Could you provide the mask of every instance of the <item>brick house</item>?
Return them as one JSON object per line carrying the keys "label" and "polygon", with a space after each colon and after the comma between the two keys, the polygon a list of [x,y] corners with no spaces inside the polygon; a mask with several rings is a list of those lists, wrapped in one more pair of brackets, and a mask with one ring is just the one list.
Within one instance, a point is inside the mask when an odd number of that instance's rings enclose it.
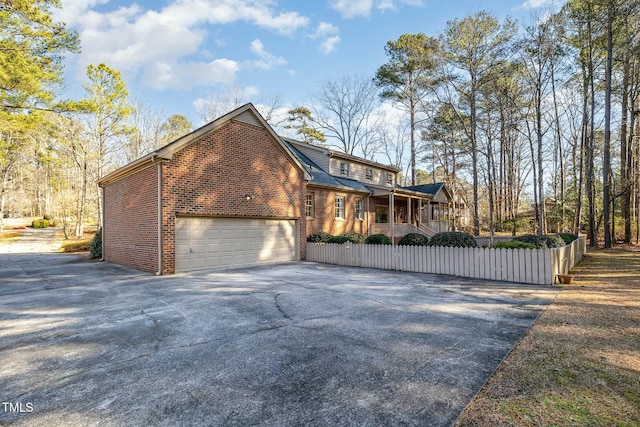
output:
{"label": "brick house", "polygon": [[356,232],[366,235],[380,233],[388,235],[396,240],[407,233],[414,232],[431,236],[440,231],[449,231],[452,195],[443,183],[438,183],[408,187],[399,186],[396,181],[399,169],[394,167],[286,138],[281,137],[312,178],[307,183],[305,211],[308,234],[320,230],[336,235],[346,232]]}
{"label": "brick house", "polygon": [[364,234],[382,232],[395,237],[414,231],[430,234],[441,230],[446,222],[444,216],[433,216],[433,212],[445,213],[451,199],[444,185],[432,188],[401,188],[395,184],[399,169],[278,136],[250,103],[105,176],[98,181],[103,190],[103,260],[159,274],[166,274],[215,267],[225,267],[304,259],[306,251],[306,236],[317,229],[333,234],[354,231]]}

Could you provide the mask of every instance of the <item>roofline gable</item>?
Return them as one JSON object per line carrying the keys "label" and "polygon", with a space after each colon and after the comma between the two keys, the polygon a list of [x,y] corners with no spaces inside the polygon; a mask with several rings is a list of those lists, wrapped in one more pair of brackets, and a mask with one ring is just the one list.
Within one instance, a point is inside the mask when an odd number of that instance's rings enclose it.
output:
{"label": "roofline gable", "polygon": [[283,151],[289,159],[303,174],[305,180],[310,180],[311,177],[297,158],[289,149],[253,105],[252,103],[247,103],[201,127],[140,158],[104,176],[97,181],[99,185],[104,185],[115,181],[137,171],[147,163],[150,165],[163,160],[170,160],[176,152],[196,141],[201,137],[220,128],[243,113],[250,112],[263,128],[265,128],[274,141]]}

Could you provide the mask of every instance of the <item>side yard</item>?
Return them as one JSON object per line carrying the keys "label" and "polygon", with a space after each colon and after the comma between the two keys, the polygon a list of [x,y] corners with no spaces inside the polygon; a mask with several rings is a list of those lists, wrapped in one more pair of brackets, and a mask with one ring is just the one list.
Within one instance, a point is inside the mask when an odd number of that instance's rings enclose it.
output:
{"label": "side yard", "polygon": [[458,420],[456,426],[514,425],[527,426],[574,425],[578,426],[597,425],[634,426],[640,425],[640,251],[636,246],[609,250],[590,250],[583,260],[574,270],[577,278],[569,285],[562,285],[562,289]]}

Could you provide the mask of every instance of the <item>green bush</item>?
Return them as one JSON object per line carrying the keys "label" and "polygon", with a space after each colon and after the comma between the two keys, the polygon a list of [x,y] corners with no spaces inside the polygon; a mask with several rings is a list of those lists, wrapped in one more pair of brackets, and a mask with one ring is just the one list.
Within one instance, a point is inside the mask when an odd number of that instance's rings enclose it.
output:
{"label": "green bush", "polygon": [[49,220],[45,219],[40,219],[38,220],[33,220],[32,223],[32,228],[47,228],[51,225],[50,224]]}
{"label": "green bush", "polygon": [[564,239],[558,235],[557,234],[553,234],[551,235],[547,235],[547,244],[549,248],[551,248],[562,247],[566,245],[566,243]]}
{"label": "green bush", "polygon": [[91,242],[89,247],[90,255],[90,259],[102,258],[102,230],[103,229],[99,228],[93,238]]}
{"label": "green bush", "polygon": [[429,241],[428,237],[422,234],[418,233],[408,233],[402,237],[398,243],[398,245],[415,246],[426,246]]}
{"label": "green bush", "polygon": [[316,231],[308,236],[307,238],[307,242],[318,243],[327,243],[331,237],[334,237],[332,235],[326,232],[322,231]]}
{"label": "green bush", "polygon": [[359,244],[364,242],[364,236],[358,233],[345,233],[338,236],[332,236],[328,239],[327,243],[335,243],[342,244],[348,242]]}
{"label": "green bush", "polygon": [[567,245],[578,239],[578,235],[571,233],[558,233],[557,236],[558,236],[563,239],[563,240]]}
{"label": "green bush", "polygon": [[354,232],[350,232],[348,233],[344,233],[343,236],[347,236],[352,243],[362,244],[365,240],[365,238],[362,234]]}
{"label": "green bush", "polygon": [[565,246],[565,242],[562,238],[557,235],[537,235],[529,234],[527,235],[519,236],[514,238],[513,240],[529,243],[535,245],[539,249],[545,249]]}
{"label": "green bush", "polygon": [[332,236],[328,239],[326,243],[338,244],[342,244],[347,242],[350,241],[348,236],[342,235],[338,235],[340,236]]}
{"label": "green bush", "polygon": [[512,241],[500,242],[494,243],[490,248],[499,249],[536,249],[536,246],[533,244],[515,240],[510,240]]}
{"label": "green bush", "polygon": [[44,216],[43,214],[43,219],[46,220],[52,221],[50,220],[52,220],[52,216],[47,214],[45,214]]}
{"label": "green bush", "polygon": [[368,236],[365,241],[365,244],[382,245],[392,245],[392,242],[390,238],[384,234],[375,234]]}
{"label": "green bush", "polygon": [[438,233],[431,238],[428,244],[430,246],[462,247],[473,248],[477,247],[477,243],[475,239],[471,234],[463,232],[442,232]]}

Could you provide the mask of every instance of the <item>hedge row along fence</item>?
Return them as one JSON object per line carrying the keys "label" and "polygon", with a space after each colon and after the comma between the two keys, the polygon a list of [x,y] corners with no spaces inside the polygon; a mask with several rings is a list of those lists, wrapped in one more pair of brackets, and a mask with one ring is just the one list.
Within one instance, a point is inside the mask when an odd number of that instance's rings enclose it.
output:
{"label": "hedge row along fence", "polygon": [[384,245],[307,243],[307,260],[317,262],[340,265],[402,271],[451,275],[463,277],[542,285],[551,285],[555,283],[557,274],[567,274],[582,258],[586,251],[586,239],[582,236],[564,247],[548,249],[512,249],[464,248],[429,246],[394,246]]}

